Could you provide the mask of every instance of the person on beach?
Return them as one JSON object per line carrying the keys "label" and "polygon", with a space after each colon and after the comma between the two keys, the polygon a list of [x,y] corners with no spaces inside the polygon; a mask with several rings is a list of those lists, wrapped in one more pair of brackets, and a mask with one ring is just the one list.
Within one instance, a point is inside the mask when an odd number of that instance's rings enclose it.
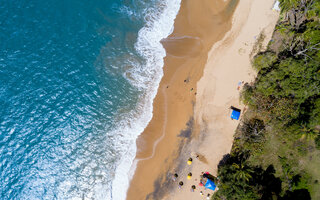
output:
{"label": "person on beach", "polygon": [[203,196],[204,196],[203,192],[201,191],[200,190],[200,195]]}
{"label": "person on beach", "polygon": [[195,184],[194,186],[193,184],[191,187],[191,190],[189,191],[193,192],[194,192],[194,191],[196,188]]}
{"label": "person on beach", "polygon": [[210,200],[210,194],[207,194],[207,198],[205,199]]}
{"label": "person on beach", "polygon": [[199,186],[203,186],[204,184],[203,183],[204,175],[203,177],[204,172],[202,172],[202,174],[200,176],[200,181]]}
{"label": "person on beach", "polygon": [[183,185],[183,182],[181,180],[179,183],[179,189],[181,189]]}
{"label": "person on beach", "polygon": [[240,88],[242,84],[241,80],[240,82],[239,80],[237,90],[240,90]]}
{"label": "person on beach", "polygon": [[172,174],[172,180],[175,181],[177,180],[178,176],[178,174],[176,172],[173,176]]}

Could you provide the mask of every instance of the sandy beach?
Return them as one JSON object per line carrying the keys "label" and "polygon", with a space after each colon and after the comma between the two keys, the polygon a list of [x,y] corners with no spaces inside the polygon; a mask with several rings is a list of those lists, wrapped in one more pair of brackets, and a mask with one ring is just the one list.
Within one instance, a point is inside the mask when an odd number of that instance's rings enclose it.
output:
{"label": "sandy beach", "polygon": [[[233,106],[244,109],[239,100],[239,96],[242,85],[253,80],[255,74],[250,65],[250,60],[260,35],[263,34],[262,49],[269,41],[278,18],[279,13],[272,10],[274,0],[255,1],[251,0],[231,1],[215,0],[183,0],[174,25],[174,32],[162,42],[167,52],[165,59],[164,74],[156,97],[154,101],[153,118],[145,130],[139,137],[137,141],[138,152],[135,161],[137,165],[128,190],[127,199],[139,200],[144,199],[202,199],[198,192],[203,191],[205,196],[212,192],[198,186],[200,173],[204,171],[208,171],[215,176],[217,170],[217,166],[222,157],[230,151],[234,133],[239,121],[229,119],[231,111],[228,107]],[[186,160],[190,157],[194,158],[192,165],[188,166]],[[179,176],[177,180],[173,181],[172,176],[176,172]],[[191,185],[196,185],[196,192],[190,192]],[[190,171],[193,175],[191,180],[187,180],[187,175]],[[184,185],[179,190],[178,181],[183,181]],[[199,155],[198,160],[194,155]]]}

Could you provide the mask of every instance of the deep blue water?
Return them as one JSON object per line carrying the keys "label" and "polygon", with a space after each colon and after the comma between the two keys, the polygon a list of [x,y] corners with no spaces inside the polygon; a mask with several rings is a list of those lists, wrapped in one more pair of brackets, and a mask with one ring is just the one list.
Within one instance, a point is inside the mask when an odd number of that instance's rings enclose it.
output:
{"label": "deep blue water", "polygon": [[109,199],[107,191],[111,189],[117,162],[121,156],[120,146],[127,145],[117,143],[119,137],[126,137],[111,131],[117,128],[117,121],[124,120],[125,115],[136,109],[144,90],[135,86],[126,75],[127,70],[132,68],[133,63],[142,65],[145,61],[135,48],[139,30],[145,25],[144,10],[155,5],[156,1],[127,0],[6,0],[0,2],[0,185],[0,200],[11,199]]}

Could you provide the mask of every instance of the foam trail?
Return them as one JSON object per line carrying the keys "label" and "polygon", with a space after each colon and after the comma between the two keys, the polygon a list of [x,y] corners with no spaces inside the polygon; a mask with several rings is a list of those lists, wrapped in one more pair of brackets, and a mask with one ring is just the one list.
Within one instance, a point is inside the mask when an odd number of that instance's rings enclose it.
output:
{"label": "foam trail", "polygon": [[127,114],[125,118],[130,120],[121,120],[119,127],[115,132],[124,136],[121,139],[116,141],[116,146],[126,146],[121,151],[121,159],[115,173],[115,177],[112,184],[112,191],[109,195],[111,200],[122,200],[126,199],[126,194],[132,174],[136,165],[133,161],[136,154],[136,144],[135,142],[139,134],[141,134],[151,119],[152,118],[153,100],[155,98],[163,73],[164,58],[166,54],[165,50],[160,43],[161,39],[168,37],[173,31],[174,20],[180,8],[181,0],[167,0],[158,3],[156,8],[150,8],[146,10],[145,25],[139,32],[137,41],[134,47],[145,60],[145,64],[136,64],[130,69],[126,73],[130,74],[130,82],[135,86],[139,88],[142,92],[141,98],[135,110]]}

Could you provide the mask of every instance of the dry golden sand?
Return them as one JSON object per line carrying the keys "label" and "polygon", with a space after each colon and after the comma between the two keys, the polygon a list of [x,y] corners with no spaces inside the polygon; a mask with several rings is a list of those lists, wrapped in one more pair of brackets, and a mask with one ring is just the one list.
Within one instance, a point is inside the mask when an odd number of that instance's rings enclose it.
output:
{"label": "dry golden sand", "polygon": [[[251,69],[249,56],[257,36],[263,31],[266,36],[265,41],[269,40],[278,16],[277,12],[271,11],[273,0],[242,0],[238,3],[234,0],[227,1],[219,0],[183,0],[179,13],[175,21],[175,30],[163,43],[167,51],[167,55],[165,59],[164,75],[154,102],[153,118],[145,130],[140,136],[137,141],[138,152],[136,158],[138,162],[136,170],[127,193],[127,199],[139,200],[146,199],[201,199],[198,186],[199,176],[202,171],[209,171],[215,175],[217,166],[223,155],[230,151],[234,132],[238,122],[230,120],[230,114],[228,108],[232,105],[243,108],[239,103],[239,92],[236,87],[239,81],[249,82],[255,76]],[[187,166],[186,161],[189,156],[193,156],[194,160],[192,166]],[[174,183],[170,177],[176,171],[179,175],[178,180]],[[194,184],[198,187],[194,193],[190,192],[190,187]],[[186,175],[190,172],[194,173],[191,180],[186,180]],[[178,181],[184,181],[183,187],[178,189]],[[199,160],[194,158],[195,154],[202,155]],[[236,7],[235,16],[233,13]]]}
{"label": "dry golden sand", "polygon": [[137,141],[138,152],[136,158],[139,161],[128,191],[127,199],[144,199],[148,196],[155,199],[162,199],[161,195],[168,189],[160,187],[166,180],[166,172],[170,169],[175,167],[177,163],[174,159],[178,157],[179,153],[179,147],[186,137],[176,137],[180,134],[181,130],[186,128],[186,124],[193,116],[193,102],[195,102],[196,84],[202,75],[203,68],[207,60],[208,53],[214,42],[220,40],[231,27],[231,20],[232,10],[236,6],[221,0],[214,1],[210,0],[183,0],[181,6],[179,13],[176,18],[174,31],[163,43],[167,51],[167,55],[165,59],[164,74],[156,97],[154,101],[153,118],[145,130],[140,136]]}
{"label": "dry golden sand", "polygon": [[[235,12],[231,30],[227,33],[223,39],[214,45],[209,53],[203,76],[197,84],[198,93],[196,98],[195,111],[195,115],[196,123],[199,124],[201,133],[198,139],[190,141],[190,153],[203,155],[208,162],[204,163],[196,159],[190,167],[185,167],[183,180],[185,188],[173,190],[166,199],[203,199],[208,193],[212,195],[212,190],[206,190],[202,187],[198,187],[194,193],[190,192],[190,188],[193,184],[198,186],[199,176],[202,171],[208,171],[216,176],[217,170],[217,165],[224,155],[230,152],[232,145],[234,132],[239,122],[230,118],[231,111],[229,107],[234,106],[243,110],[244,106],[239,102],[239,95],[240,91],[237,88],[239,82],[249,82],[254,79],[255,73],[251,67],[250,60],[251,53],[259,35],[262,34],[266,37],[262,43],[264,48],[271,38],[279,13],[272,10],[274,0],[253,1],[255,0],[241,0]],[[187,180],[185,177],[189,170],[196,176],[191,180]],[[203,191],[204,197],[202,198],[198,192]]]}

